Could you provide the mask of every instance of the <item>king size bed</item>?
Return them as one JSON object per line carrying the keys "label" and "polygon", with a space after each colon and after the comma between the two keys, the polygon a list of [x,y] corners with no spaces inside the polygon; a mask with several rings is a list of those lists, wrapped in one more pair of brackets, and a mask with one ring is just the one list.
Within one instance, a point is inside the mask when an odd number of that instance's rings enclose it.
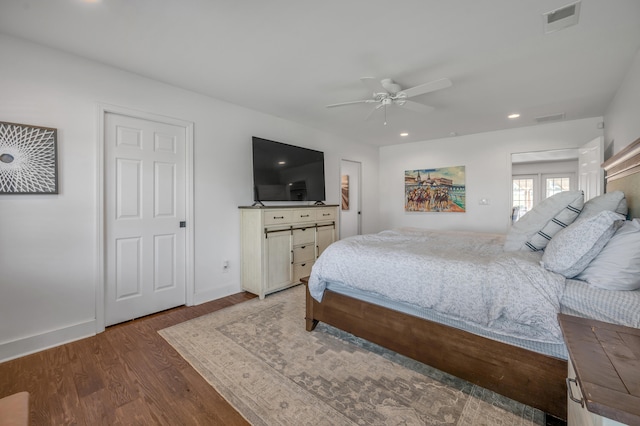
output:
{"label": "king size bed", "polygon": [[[640,328],[640,290],[634,289],[636,270],[610,265],[621,261],[619,253],[629,254],[629,245],[639,246],[640,220],[624,220],[640,217],[640,139],[603,164],[606,174],[606,194],[585,204],[573,193],[565,193],[546,203],[544,215],[532,214],[506,236],[404,229],[393,230],[341,240],[328,248],[315,264],[307,286],[306,309],[306,329],[311,332],[319,322],[323,322],[562,419],[566,419],[567,402],[566,395],[567,355],[556,316],[561,312]],[[632,259],[633,267],[638,267],[638,257]]]}

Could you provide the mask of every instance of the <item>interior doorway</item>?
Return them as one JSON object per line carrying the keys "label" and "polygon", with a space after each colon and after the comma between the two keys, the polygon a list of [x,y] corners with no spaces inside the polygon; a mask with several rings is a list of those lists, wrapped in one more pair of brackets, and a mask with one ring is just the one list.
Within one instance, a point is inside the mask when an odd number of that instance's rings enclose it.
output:
{"label": "interior doorway", "polygon": [[100,275],[103,291],[97,298],[98,315],[97,328],[98,333],[106,326],[153,313],[173,307],[193,303],[189,295],[193,287],[192,181],[192,124],[156,115],[128,111],[121,108],[102,108],[101,113],[101,199],[99,224],[101,234]]}
{"label": "interior doorway", "polygon": [[341,182],[341,194],[340,219],[339,223],[340,231],[340,239],[361,234],[361,162],[346,160],[341,160],[340,170]]}
{"label": "interior doorway", "polygon": [[558,192],[577,189],[584,191],[584,202],[603,193],[604,183],[604,172],[600,165],[604,160],[604,137],[599,137],[577,148],[517,153],[511,154],[512,172],[512,198],[511,223],[516,221],[537,204],[546,198]]}

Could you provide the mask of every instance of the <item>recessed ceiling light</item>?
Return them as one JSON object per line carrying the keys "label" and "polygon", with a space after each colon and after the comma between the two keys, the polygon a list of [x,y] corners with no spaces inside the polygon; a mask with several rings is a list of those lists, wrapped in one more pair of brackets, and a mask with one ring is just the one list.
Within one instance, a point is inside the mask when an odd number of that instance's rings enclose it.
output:
{"label": "recessed ceiling light", "polygon": [[409,135],[409,133],[405,132],[404,132],[400,133],[401,138],[402,137],[405,137]]}
{"label": "recessed ceiling light", "polygon": [[515,113],[508,115],[508,118],[511,119],[515,119],[520,117],[520,114],[516,113]]}
{"label": "recessed ceiling light", "polygon": [[283,165],[287,163],[284,161],[280,161],[279,160],[278,165]]}

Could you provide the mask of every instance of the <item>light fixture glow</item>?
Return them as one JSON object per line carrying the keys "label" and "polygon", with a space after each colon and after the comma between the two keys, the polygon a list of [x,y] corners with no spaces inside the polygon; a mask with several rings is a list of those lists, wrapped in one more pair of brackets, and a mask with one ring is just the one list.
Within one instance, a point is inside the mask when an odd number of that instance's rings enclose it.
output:
{"label": "light fixture glow", "polygon": [[409,135],[409,133],[405,132],[404,132],[400,133],[401,138],[402,137],[405,137]]}
{"label": "light fixture glow", "polygon": [[515,119],[520,117],[520,114],[516,113],[515,113],[508,115],[508,118],[511,119]]}
{"label": "light fixture glow", "polygon": [[278,165],[283,165],[287,163],[284,161],[280,161],[279,160]]}

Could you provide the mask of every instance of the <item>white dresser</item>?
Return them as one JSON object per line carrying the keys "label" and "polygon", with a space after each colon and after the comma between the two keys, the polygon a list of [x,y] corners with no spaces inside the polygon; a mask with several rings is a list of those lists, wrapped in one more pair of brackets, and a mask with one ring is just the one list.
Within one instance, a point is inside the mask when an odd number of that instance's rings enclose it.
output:
{"label": "white dresser", "polygon": [[242,288],[246,291],[256,294],[262,299],[267,294],[298,284],[301,278],[309,275],[314,262],[326,247],[337,239],[338,205],[313,206],[240,207],[241,219],[241,274]]}

